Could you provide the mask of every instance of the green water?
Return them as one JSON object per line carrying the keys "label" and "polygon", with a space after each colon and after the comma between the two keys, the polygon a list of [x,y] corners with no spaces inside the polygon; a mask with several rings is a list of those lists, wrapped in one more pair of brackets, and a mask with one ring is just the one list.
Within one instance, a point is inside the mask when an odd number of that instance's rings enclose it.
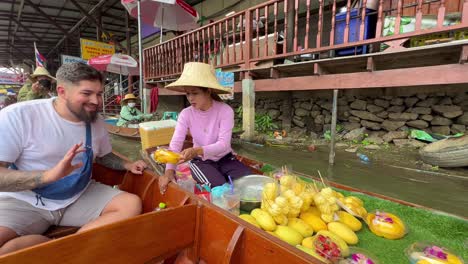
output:
{"label": "green water", "polygon": [[[374,161],[369,164],[363,164],[355,154],[342,151],[336,152],[336,161],[333,167],[328,166],[328,148],[319,146],[315,152],[300,151],[287,148],[263,147],[250,144],[234,144],[233,147],[237,153],[248,157],[280,167],[286,165],[296,171],[310,175],[317,175],[318,170],[329,180],[342,184],[418,204],[459,216],[468,217],[468,175],[463,176],[463,172],[456,175],[416,171],[409,166],[403,165],[395,159]],[[115,150],[133,159],[138,159],[141,146],[138,141],[130,140],[119,137],[113,135],[112,143]],[[399,168],[405,166],[410,169]]]}

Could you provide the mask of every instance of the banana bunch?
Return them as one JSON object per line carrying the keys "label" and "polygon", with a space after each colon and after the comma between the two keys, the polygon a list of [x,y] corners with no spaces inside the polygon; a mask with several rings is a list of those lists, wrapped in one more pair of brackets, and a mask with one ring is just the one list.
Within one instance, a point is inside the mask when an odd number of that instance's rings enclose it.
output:
{"label": "banana bunch", "polygon": [[327,188],[323,188],[320,192],[315,194],[313,199],[315,203],[315,204],[320,211],[321,213],[321,219],[327,223],[332,222],[334,219],[334,213],[340,209],[336,202],[337,200],[336,196],[336,192],[329,187],[325,187]]}
{"label": "banana bunch", "polygon": [[364,207],[364,204],[362,200],[354,196],[349,196],[347,197],[342,197],[338,198],[340,206],[344,209],[349,212],[353,215],[360,217],[364,219],[367,215],[367,211]]}

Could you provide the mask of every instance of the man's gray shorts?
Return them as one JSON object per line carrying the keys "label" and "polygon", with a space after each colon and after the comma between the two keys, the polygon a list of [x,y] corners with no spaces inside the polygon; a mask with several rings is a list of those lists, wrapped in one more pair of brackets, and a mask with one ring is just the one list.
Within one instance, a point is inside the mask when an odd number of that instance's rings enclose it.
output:
{"label": "man's gray shorts", "polygon": [[0,227],[6,227],[11,229],[19,235],[42,234],[52,225],[69,226],[73,226],[80,227],[99,217],[104,208],[111,200],[111,199],[122,191],[93,181],[79,199],[67,207],[56,211],[50,211],[37,208],[23,201],[10,197],[0,197]]}

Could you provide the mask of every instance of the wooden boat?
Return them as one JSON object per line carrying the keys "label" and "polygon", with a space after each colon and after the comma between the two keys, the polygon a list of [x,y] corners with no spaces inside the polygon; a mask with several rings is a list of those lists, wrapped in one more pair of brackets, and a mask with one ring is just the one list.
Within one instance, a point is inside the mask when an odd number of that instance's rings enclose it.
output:
{"label": "wooden boat", "polygon": [[139,128],[133,128],[116,126],[115,124],[116,124],[118,119],[112,118],[107,118],[105,121],[105,125],[108,132],[111,134],[127,138],[136,140],[140,140],[141,138],[140,137]]}
{"label": "wooden boat", "polygon": [[[93,173],[95,180],[112,186],[117,185],[120,189],[137,195],[143,200],[143,215],[77,234],[61,237],[64,233],[58,235],[48,234],[57,239],[0,257],[0,263],[85,263],[89,262],[120,263],[159,263],[163,260],[167,263],[172,263],[174,256],[183,251],[187,253],[187,257],[195,263],[323,263],[318,260],[235,216],[182,189],[174,184],[170,184],[164,196],[160,194],[158,183],[159,175],[147,169],[142,175],[110,170],[96,164]],[[408,206],[429,209],[418,205],[334,183],[328,182],[332,186],[346,190],[360,192]],[[238,155],[238,157],[243,163],[251,167],[254,173],[261,173],[262,163]],[[160,211],[153,211],[161,201],[166,203],[168,208]],[[145,157],[152,151],[147,150]]]}
{"label": "wooden boat", "polygon": [[426,163],[436,166],[443,167],[463,167],[468,166],[468,135],[459,137],[443,139],[430,144],[421,149],[420,152],[421,159]]}
{"label": "wooden boat", "polygon": [[[159,194],[158,175],[148,169],[141,175],[111,170],[95,164],[93,173],[95,180],[112,186],[117,184],[120,189],[138,195],[143,201],[143,214],[139,216],[81,233],[68,235],[64,237],[59,236],[72,232],[52,233],[48,235],[57,238],[52,241],[21,250],[0,257],[0,263],[158,263],[166,259],[165,263],[170,263],[179,252],[185,250],[189,259],[196,263],[200,260],[206,263],[272,263],[322,263],[309,255],[264,232],[235,216],[183,190],[176,185],[171,184],[164,195]],[[165,202],[168,208],[160,211],[153,211],[160,202]]]}

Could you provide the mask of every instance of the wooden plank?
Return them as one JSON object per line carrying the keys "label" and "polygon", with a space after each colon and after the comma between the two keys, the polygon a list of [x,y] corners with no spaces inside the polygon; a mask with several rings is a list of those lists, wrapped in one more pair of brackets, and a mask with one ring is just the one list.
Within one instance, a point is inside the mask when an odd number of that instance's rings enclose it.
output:
{"label": "wooden plank", "polygon": [[239,224],[231,219],[224,216],[224,214],[214,208],[210,205],[207,205],[202,208],[202,225],[200,229],[199,253],[200,259],[208,263],[222,263],[226,250]]}
{"label": "wooden plank", "polygon": [[254,264],[264,263],[275,264],[282,264],[286,263],[291,264],[302,264],[306,263],[317,264],[323,264],[322,262],[303,252],[291,246],[285,242],[253,226],[245,224],[245,229],[238,243],[236,250],[233,255],[231,263]]}
{"label": "wooden plank", "polygon": [[231,263],[231,261],[233,254],[236,249],[239,250],[243,250],[240,248],[235,246],[239,245],[238,244],[238,242],[243,233],[244,229],[244,227],[240,226],[238,226],[233,235],[227,247],[222,263],[227,264]]}
{"label": "wooden plank", "polygon": [[158,207],[159,203],[162,202],[166,204],[167,208],[171,208],[178,207],[185,204],[188,201],[189,195],[183,191],[180,187],[173,183],[170,183],[167,188],[167,189],[163,196],[160,191],[158,181],[160,176],[156,176],[153,172],[149,172],[156,180],[149,190],[148,190],[146,202],[144,204],[144,208],[147,211],[151,211]]}
{"label": "wooden plank", "polygon": [[299,0],[295,0],[294,5],[294,28],[293,45],[293,51],[298,51],[298,26],[299,8]]}
{"label": "wooden plank", "polygon": [[124,171],[121,171],[109,169],[100,164],[94,163],[93,166],[92,178],[98,182],[108,185],[112,186],[117,185],[122,183],[125,175],[128,172]]}
{"label": "wooden plank", "polygon": [[445,17],[446,8],[445,7],[445,0],[440,0],[440,3],[438,11],[437,20],[437,27],[442,29],[444,21]]}
{"label": "wooden plank", "polygon": [[182,207],[146,214],[81,233],[72,235],[19,251],[3,256],[0,262],[4,264],[17,263],[84,263],[143,263],[153,260],[163,259],[176,253],[192,245],[195,239],[196,208],[195,204]]}
{"label": "wooden plank", "polygon": [[[302,90],[346,89],[369,88],[384,88],[417,86],[447,84],[463,84],[468,83],[468,64],[451,64],[445,65],[386,70],[382,71],[339,74],[333,74],[318,76],[290,77],[273,80],[269,79],[261,80],[255,80],[255,92],[266,91],[287,91],[293,89],[297,91]],[[241,82],[235,82],[235,91],[241,90]]]}

